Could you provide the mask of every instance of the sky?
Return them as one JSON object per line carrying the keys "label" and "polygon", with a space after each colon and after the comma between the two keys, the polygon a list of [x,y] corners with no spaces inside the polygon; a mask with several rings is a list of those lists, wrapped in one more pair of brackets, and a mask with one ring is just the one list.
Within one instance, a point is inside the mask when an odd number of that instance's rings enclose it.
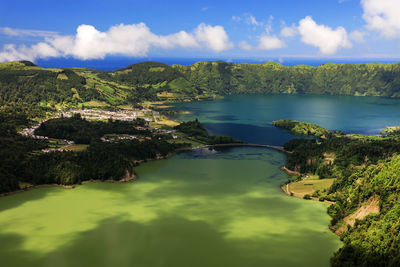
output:
{"label": "sky", "polygon": [[260,57],[289,58],[331,58],[400,59],[400,0],[249,0],[243,1],[207,0],[187,1],[169,0],[115,0],[111,1],[101,0],[92,1],[16,0],[3,2],[0,6],[0,62],[23,60],[35,61],[52,58],[70,58],[82,60],[104,59],[115,56],[130,58],[157,57],[206,58],[256,58]]}

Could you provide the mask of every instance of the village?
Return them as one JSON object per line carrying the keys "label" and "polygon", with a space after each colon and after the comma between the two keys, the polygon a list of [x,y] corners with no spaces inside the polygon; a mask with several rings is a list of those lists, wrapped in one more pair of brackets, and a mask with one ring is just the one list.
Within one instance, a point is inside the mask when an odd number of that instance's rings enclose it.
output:
{"label": "village", "polygon": [[132,110],[131,109],[127,110],[110,111],[106,110],[88,109],[73,109],[75,110],[63,111],[61,112],[60,116],[65,117],[71,117],[75,114],[80,114],[82,118],[93,120],[104,120],[111,119],[123,121],[131,121],[136,119],[141,118],[148,122],[155,122],[159,120],[160,116],[159,112],[150,109]]}
{"label": "village", "polygon": [[[60,152],[71,151],[71,147],[76,143],[71,140],[50,138],[46,136],[35,135],[35,130],[39,128],[42,123],[52,119],[63,118],[68,118],[72,117],[76,114],[80,114],[81,118],[89,120],[109,120],[132,121],[142,117],[147,123],[159,121],[160,117],[159,112],[148,109],[136,110],[122,110],[114,111],[90,109],[73,109],[75,110],[61,111],[57,114],[59,115],[49,117],[27,128],[22,129],[19,134],[23,136],[38,139],[49,140],[56,144],[55,147],[43,149],[40,151],[46,153],[59,151]],[[148,136],[144,137],[140,135],[113,134],[115,135],[105,135],[99,139],[103,142],[117,142],[123,140],[132,140],[136,139],[140,140],[144,139],[148,140],[152,138]],[[163,129],[157,127],[151,128],[149,125],[148,127],[136,126],[135,129],[139,131],[147,131],[156,132],[160,134],[171,134],[173,139],[177,139],[179,137],[174,134],[177,130]]]}

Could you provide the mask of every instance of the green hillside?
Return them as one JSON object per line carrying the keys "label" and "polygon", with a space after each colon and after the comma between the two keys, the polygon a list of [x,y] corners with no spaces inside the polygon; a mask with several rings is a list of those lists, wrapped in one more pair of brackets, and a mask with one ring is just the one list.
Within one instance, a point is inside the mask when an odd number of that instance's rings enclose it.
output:
{"label": "green hillside", "polygon": [[286,168],[303,173],[304,178],[313,175],[318,175],[321,181],[328,180],[334,178],[335,180],[330,188],[316,191],[312,194],[313,198],[333,203],[328,209],[328,214],[332,217],[331,224],[331,229],[339,235],[344,244],[342,248],[337,251],[331,260],[332,266],[399,266],[400,262],[400,196],[400,140],[397,134],[370,136],[361,136],[333,134],[328,134],[325,139],[293,139],[284,145],[285,149],[289,151]]}
{"label": "green hillside", "polygon": [[329,208],[329,213],[334,216],[334,220],[338,220],[337,225],[341,223],[359,210],[367,211],[373,208],[371,204],[375,200],[377,208],[374,212],[369,213],[365,218],[361,219],[356,218],[353,227],[349,227],[348,231],[341,235],[344,245],[334,256],[331,260],[332,266],[400,266],[400,224],[399,220],[400,212],[400,182],[399,178],[400,172],[400,157],[397,155],[368,166],[363,166],[354,171],[347,177],[341,177],[333,186],[330,191],[337,197],[337,202]]}
{"label": "green hillside", "polygon": [[400,64],[327,64],[317,67],[313,67],[302,65],[291,67],[286,67],[274,62],[259,64],[214,62],[199,62],[190,66],[184,66],[174,65],[173,67],[182,72],[187,80],[191,83],[193,87],[201,91],[212,91],[217,94],[269,93],[295,93],[318,94],[353,95],[363,95],[393,97],[400,97]]}
{"label": "green hillside", "polygon": [[42,105],[79,105],[83,103],[89,105],[109,105],[136,104],[146,100],[165,100],[172,101],[205,98],[214,98],[219,95],[260,93],[261,94],[280,93],[295,94],[323,94],[369,96],[400,97],[400,64],[396,63],[392,64],[335,64],[331,63],[316,67],[302,65],[288,67],[272,62],[258,64],[217,62],[198,62],[190,66],[176,65],[170,66],[162,63],[152,62],[145,62],[131,65],[125,68],[114,71],[103,71],[79,68],[59,69],[47,69],[39,67],[30,62],[20,62],[0,63],[0,94],[1,100],[9,102],[17,102],[38,103]]}

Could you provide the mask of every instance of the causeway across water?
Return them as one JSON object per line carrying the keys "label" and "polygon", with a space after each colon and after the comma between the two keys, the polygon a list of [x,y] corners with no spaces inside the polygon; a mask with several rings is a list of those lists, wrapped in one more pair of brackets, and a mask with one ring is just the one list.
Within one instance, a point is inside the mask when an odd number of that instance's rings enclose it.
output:
{"label": "causeway across water", "polygon": [[286,153],[290,153],[290,152],[285,150],[284,147],[280,146],[267,145],[259,144],[238,143],[230,143],[226,144],[205,145],[193,148],[194,149],[204,148],[215,147],[255,147],[271,149]]}

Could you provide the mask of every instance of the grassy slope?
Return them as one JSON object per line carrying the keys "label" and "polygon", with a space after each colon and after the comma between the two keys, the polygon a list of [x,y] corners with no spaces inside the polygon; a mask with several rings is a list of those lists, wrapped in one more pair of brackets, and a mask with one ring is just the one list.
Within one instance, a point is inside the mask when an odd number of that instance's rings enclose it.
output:
{"label": "grassy slope", "polygon": [[258,64],[219,62],[199,62],[189,66],[175,65],[170,66],[155,62],[145,62],[131,65],[126,68],[114,71],[102,71],[78,68],[64,69],[45,69],[26,62],[0,63],[0,98],[6,101],[20,101],[45,105],[79,105],[83,103],[90,105],[116,105],[129,104],[133,98],[138,102],[160,100],[172,101],[205,98],[214,98],[219,95],[230,94],[255,93],[295,93],[380,96],[391,97],[400,97],[400,64],[327,64],[317,67],[302,65],[287,67],[273,62]]}

